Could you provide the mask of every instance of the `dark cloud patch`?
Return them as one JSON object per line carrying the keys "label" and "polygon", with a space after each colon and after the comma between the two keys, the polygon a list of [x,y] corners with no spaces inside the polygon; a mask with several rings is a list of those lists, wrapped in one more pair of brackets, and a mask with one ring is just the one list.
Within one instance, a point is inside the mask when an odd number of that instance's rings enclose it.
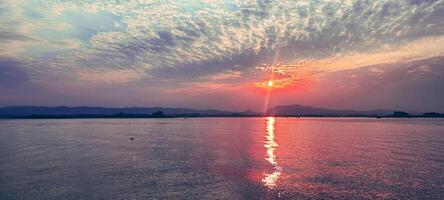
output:
{"label": "dark cloud patch", "polygon": [[437,0],[407,0],[408,3],[414,5],[428,4],[433,3],[439,1]]}
{"label": "dark cloud patch", "polygon": [[22,63],[16,61],[10,60],[4,60],[0,59],[0,87],[13,87],[28,81],[30,77],[26,70],[22,67]]}
{"label": "dark cloud patch", "polygon": [[381,18],[388,17],[392,15],[397,12],[396,8],[399,8],[399,4],[396,2],[392,2],[388,1],[390,2],[386,2],[383,4],[379,13]]}
{"label": "dark cloud patch", "polygon": [[191,28],[184,26],[182,27],[178,27],[178,31],[184,32],[186,36],[178,37],[181,39],[186,41],[190,41],[195,40],[193,39],[201,36],[201,34],[199,30],[195,30]]}
{"label": "dark cloud patch", "polygon": [[357,13],[362,12],[363,9],[361,1],[355,1],[352,8],[353,8],[353,11]]}
{"label": "dark cloud patch", "polygon": [[444,23],[444,1],[439,2],[441,3],[437,3],[430,9],[432,10],[430,14],[428,14],[427,18],[424,19],[426,20],[430,20],[430,23],[433,23],[443,25]]}
{"label": "dark cloud patch", "polygon": [[125,42],[119,46],[118,45],[119,52],[123,52],[128,55],[137,55],[141,53],[148,52],[157,53],[168,52],[175,44],[176,43],[173,35],[168,31],[159,31],[155,37],[142,38],[138,38],[134,40]]}
{"label": "dark cloud patch", "polygon": [[273,5],[273,3],[269,0],[257,0],[255,6],[247,7],[243,7],[245,8],[241,9],[241,17],[242,15],[243,19],[247,19],[251,17],[259,18],[261,19],[269,17],[273,13],[270,13],[270,9]]}
{"label": "dark cloud patch", "polygon": [[174,37],[172,33],[171,32],[166,30],[162,30],[157,32],[157,37],[151,38],[145,40],[148,48],[155,52],[159,52],[168,51],[168,49],[174,46],[176,42]]}
{"label": "dark cloud patch", "polygon": [[241,54],[237,54],[230,57],[218,58],[208,60],[204,60],[200,62],[189,63],[175,66],[174,67],[158,68],[151,69],[147,73],[157,78],[164,79],[190,80],[222,72],[226,70],[230,70],[247,71],[254,67],[267,62],[273,58],[274,53],[269,50],[264,49],[257,53],[250,51],[246,51]]}
{"label": "dark cloud patch", "polygon": [[125,55],[126,59],[130,64],[136,61],[137,57],[140,55],[148,52],[154,54],[169,53],[172,48],[176,45],[176,39],[174,35],[169,31],[166,30],[162,31],[158,31],[156,36],[152,37],[136,37],[130,40],[123,43],[120,43],[116,45],[114,50]]}

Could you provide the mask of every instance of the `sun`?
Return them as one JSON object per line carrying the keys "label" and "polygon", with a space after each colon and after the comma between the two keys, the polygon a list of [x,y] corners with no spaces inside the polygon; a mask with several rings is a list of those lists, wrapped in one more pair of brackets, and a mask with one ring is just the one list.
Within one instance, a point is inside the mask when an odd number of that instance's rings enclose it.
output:
{"label": "sun", "polygon": [[267,82],[267,86],[270,87],[272,87],[274,83],[272,82],[274,81],[270,80]]}

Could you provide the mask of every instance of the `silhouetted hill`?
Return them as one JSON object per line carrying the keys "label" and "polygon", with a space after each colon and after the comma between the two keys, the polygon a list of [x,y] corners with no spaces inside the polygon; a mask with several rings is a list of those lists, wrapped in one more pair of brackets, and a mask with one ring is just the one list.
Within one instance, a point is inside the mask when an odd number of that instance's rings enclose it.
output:
{"label": "silhouetted hill", "polygon": [[431,112],[429,113],[424,113],[422,116],[422,117],[427,118],[444,118],[444,114],[442,113]]}
{"label": "silhouetted hill", "polygon": [[[67,106],[53,107],[25,106],[10,107],[0,108],[0,118],[28,118],[32,119],[45,118],[159,118],[182,117],[246,117],[265,116],[263,114],[250,111],[235,112],[207,109],[209,110],[202,110],[182,108],[175,108],[153,107],[148,108],[140,107],[115,108],[97,107],[65,107]],[[366,111],[344,110],[339,110],[320,108],[298,105],[287,105],[283,106],[277,106],[270,109],[265,114],[267,116],[292,116],[315,117],[390,117],[394,118],[407,117],[440,118],[444,117],[444,114],[436,113],[416,113],[410,114],[406,112],[390,110],[378,109]]]}
{"label": "silhouetted hill", "polygon": [[[53,116],[68,115],[113,115],[121,113],[127,114],[140,115],[150,115],[155,112],[160,111],[166,115],[182,115],[186,114],[203,115],[220,115],[241,114],[245,112],[240,112],[238,113],[225,111],[215,110],[199,110],[183,108],[174,108],[152,107],[148,108],[140,107],[116,108],[96,107],[67,107],[63,106],[59,107],[51,107],[29,106],[18,106],[16,107],[10,107],[0,108],[0,116],[29,116],[33,115],[48,116],[55,115]],[[250,113],[244,113],[247,114],[252,114]]]}
{"label": "silhouetted hill", "polygon": [[394,111],[392,110],[377,109],[368,111],[341,110],[337,110],[321,108],[312,107],[308,106],[296,105],[284,105],[282,106],[277,106],[272,108],[267,111],[267,115],[282,116],[337,116],[335,117],[346,116],[388,116],[393,114]]}
{"label": "silhouetted hill", "polygon": [[410,118],[411,116],[409,113],[401,111],[395,111],[391,117],[402,118]]}

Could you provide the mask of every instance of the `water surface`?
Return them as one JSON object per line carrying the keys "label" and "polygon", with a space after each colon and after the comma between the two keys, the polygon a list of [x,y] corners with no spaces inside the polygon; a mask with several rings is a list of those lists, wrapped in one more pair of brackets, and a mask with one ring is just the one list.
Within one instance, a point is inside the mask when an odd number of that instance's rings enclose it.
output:
{"label": "water surface", "polygon": [[341,198],[364,199],[444,199],[444,120],[434,119],[282,118],[197,118],[179,119],[80,119],[38,120],[0,120],[0,199],[156,199],[160,198],[177,199],[316,199]]}

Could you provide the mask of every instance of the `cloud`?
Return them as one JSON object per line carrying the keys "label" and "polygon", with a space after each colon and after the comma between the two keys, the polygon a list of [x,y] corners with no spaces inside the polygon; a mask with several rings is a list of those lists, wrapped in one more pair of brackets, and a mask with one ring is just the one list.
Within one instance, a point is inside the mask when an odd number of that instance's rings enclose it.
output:
{"label": "cloud", "polygon": [[217,74],[211,76],[210,80],[215,81],[222,81],[226,80],[235,79],[241,77],[242,73],[241,71],[228,70],[221,73]]}
{"label": "cloud", "polygon": [[[75,54],[79,56],[72,58],[72,54],[60,55],[67,61],[86,63],[106,58],[111,54],[116,54],[117,62],[121,64],[121,60],[127,60],[126,65],[143,66],[146,62],[158,68],[188,68],[191,64],[217,59],[225,59],[252,51],[260,58],[265,54],[272,57],[275,50],[281,49],[279,59],[283,61],[293,61],[299,59],[323,57],[338,53],[358,52],[362,47],[379,48],[385,44],[398,45],[424,37],[443,33],[442,22],[436,19],[441,17],[437,12],[442,11],[443,1],[431,1],[423,3],[396,1],[338,1],[292,2],[282,1],[276,2],[260,0],[256,1],[240,1],[199,4],[195,2],[133,1],[122,3],[115,1],[86,1],[73,4],[60,1],[41,2],[33,4],[37,8],[35,12],[45,9],[47,18],[37,19],[30,19],[35,23],[53,20],[55,25],[67,24],[73,28],[72,33],[61,34],[67,37],[90,40],[91,44]],[[54,31],[46,34],[52,35],[64,32]],[[84,55],[92,53],[95,57]]]}
{"label": "cloud", "polygon": [[30,76],[29,75],[22,67],[22,63],[13,60],[3,59],[0,58],[0,87],[14,87],[19,85],[30,80]]}
{"label": "cloud", "polygon": [[78,73],[78,77],[82,80],[88,81],[90,82],[107,83],[123,83],[138,80],[144,77],[144,73],[132,70],[115,70],[113,71],[105,71],[101,73],[95,72],[96,71],[91,72],[87,72],[83,71]]}
{"label": "cloud", "polygon": [[19,68],[29,75],[30,79],[55,90],[54,82],[65,90],[79,92],[74,88],[89,84],[98,90],[105,84],[136,87],[141,90],[156,87],[170,91],[187,90],[190,85],[210,85],[209,90],[237,85],[251,86],[268,78],[269,70],[260,70],[263,65],[276,67],[280,62],[278,76],[283,84],[308,81],[317,76],[374,65],[388,66],[443,56],[444,16],[444,0],[425,1],[407,0],[382,0],[378,1],[360,0],[290,1],[251,0],[219,1],[134,0],[124,1],[76,1],[48,0],[25,1],[6,0],[0,3],[0,57],[27,63]]}

